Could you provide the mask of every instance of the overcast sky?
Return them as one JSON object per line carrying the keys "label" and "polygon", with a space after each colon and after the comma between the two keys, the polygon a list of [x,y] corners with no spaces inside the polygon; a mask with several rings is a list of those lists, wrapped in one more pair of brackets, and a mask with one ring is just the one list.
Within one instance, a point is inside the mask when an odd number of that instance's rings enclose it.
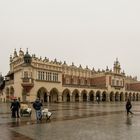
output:
{"label": "overcast sky", "polygon": [[140,79],[140,64],[139,60],[140,56],[140,1],[138,0],[69,0],[4,0],[0,0],[0,57],[1,55],[0,64],[0,71],[4,76],[9,70],[9,58],[10,54],[14,55],[13,54],[15,47],[18,52],[21,47],[25,52],[27,47],[29,50],[29,54],[34,54],[35,53],[38,57],[42,56],[42,58],[46,56],[47,57],[52,60],[55,58],[60,61],[65,61],[69,64],[73,63],[78,66],[80,64],[84,67],[88,66],[90,68],[94,67],[96,71],[98,68],[105,69],[107,65],[111,69],[116,58],[118,58],[122,68],[125,71],[126,75],[138,76],[139,81]]}

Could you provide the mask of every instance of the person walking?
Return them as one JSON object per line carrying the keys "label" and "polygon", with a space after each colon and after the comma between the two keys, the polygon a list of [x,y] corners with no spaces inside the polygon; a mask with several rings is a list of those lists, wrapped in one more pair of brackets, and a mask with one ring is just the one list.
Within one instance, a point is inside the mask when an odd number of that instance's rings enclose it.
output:
{"label": "person walking", "polygon": [[34,108],[36,113],[36,117],[37,121],[41,120],[42,116],[41,110],[42,104],[39,98],[37,98],[33,104],[33,108]]}
{"label": "person walking", "polygon": [[13,100],[13,102],[12,102],[10,107],[12,112],[12,116],[10,117],[15,118],[17,118],[15,117],[19,118],[19,114],[20,104],[16,97],[14,97]]}
{"label": "person walking", "polygon": [[128,99],[126,103],[126,105],[127,117],[129,114],[133,114],[131,111],[132,105],[130,99]]}

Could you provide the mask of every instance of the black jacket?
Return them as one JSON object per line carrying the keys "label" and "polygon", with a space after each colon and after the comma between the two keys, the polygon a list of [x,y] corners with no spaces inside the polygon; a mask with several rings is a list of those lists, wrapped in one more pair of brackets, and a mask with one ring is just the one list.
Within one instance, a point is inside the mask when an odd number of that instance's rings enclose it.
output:
{"label": "black jacket", "polygon": [[39,100],[36,100],[33,104],[33,108],[36,110],[41,110],[42,104]]}
{"label": "black jacket", "polygon": [[20,108],[20,104],[19,101],[14,101],[11,103],[11,107],[9,107],[13,110],[18,110]]}
{"label": "black jacket", "polygon": [[132,105],[130,101],[127,101],[126,105],[126,109],[131,109],[132,107]]}

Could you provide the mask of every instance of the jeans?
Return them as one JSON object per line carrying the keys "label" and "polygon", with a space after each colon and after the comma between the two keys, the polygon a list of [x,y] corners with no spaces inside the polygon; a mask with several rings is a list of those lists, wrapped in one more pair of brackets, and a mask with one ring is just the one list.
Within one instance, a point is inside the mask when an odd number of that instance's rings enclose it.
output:
{"label": "jeans", "polygon": [[42,117],[41,110],[36,110],[36,118],[37,120],[41,120]]}

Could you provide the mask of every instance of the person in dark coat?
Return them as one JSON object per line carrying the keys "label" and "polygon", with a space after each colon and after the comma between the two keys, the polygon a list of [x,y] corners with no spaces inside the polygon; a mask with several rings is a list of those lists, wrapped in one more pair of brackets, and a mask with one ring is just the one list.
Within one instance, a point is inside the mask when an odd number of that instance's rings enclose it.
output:
{"label": "person in dark coat", "polygon": [[39,119],[40,121],[42,117],[41,110],[42,104],[39,98],[37,98],[33,104],[33,108],[34,108],[36,112],[36,116],[37,122]]}
{"label": "person in dark coat", "polygon": [[128,99],[126,103],[126,107],[127,115],[132,114],[133,114],[131,111],[132,105],[130,99]]}
{"label": "person in dark coat", "polygon": [[16,99],[18,98],[14,98],[12,104],[11,102],[11,107],[10,107],[12,112],[12,116],[10,117],[15,118],[17,118],[15,117],[19,118],[19,114],[20,104],[18,100]]}

